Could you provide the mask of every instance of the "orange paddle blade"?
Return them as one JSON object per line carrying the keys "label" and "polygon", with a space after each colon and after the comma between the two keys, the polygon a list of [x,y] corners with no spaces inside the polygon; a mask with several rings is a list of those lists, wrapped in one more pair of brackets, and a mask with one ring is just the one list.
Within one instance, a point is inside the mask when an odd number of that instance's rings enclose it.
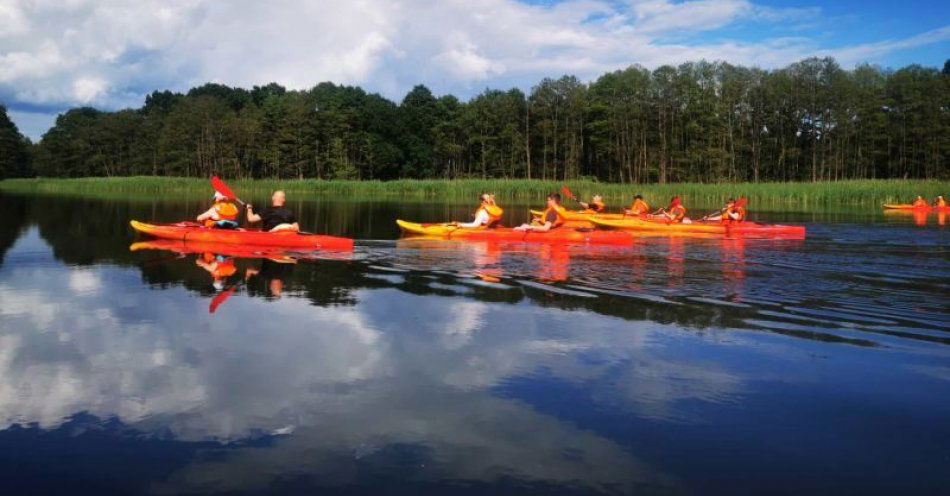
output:
{"label": "orange paddle blade", "polygon": [[225,183],[216,176],[213,176],[211,179],[212,187],[218,192],[225,196],[229,199],[236,199],[236,196]]}
{"label": "orange paddle blade", "polygon": [[747,203],[747,198],[744,197],[740,197],[736,202],[736,208],[740,208],[744,207]]}
{"label": "orange paddle blade", "polygon": [[561,190],[563,194],[570,198],[575,198],[575,195],[565,186],[567,185],[562,185],[562,189]]}

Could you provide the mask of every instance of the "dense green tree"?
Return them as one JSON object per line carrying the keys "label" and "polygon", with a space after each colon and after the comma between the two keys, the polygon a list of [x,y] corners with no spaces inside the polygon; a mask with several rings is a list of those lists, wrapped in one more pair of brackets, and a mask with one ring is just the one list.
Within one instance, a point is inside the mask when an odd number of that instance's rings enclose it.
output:
{"label": "dense green tree", "polygon": [[[81,107],[64,113],[33,149],[33,167],[40,175],[63,176],[155,174],[204,176],[214,173],[234,177],[395,179],[399,178],[526,177],[558,180],[587,177],[616,182],[733,181],[808,181],[886,177],[950,178],[950,62],[941,70],[913,65],[894,71],[864,64],[847,71],[830,58],[809,58],[772,71],[704,61],[647,69],[637,66],[609,73],[587,84],[572,76],[543,79],[529,91],[487,89],[465,102],[451,95],[437,96],[424,86],[416,86],[398,103],[355,87],[323,82],[306,91],[292,91],[273,83],[248,90],[209,83],[182,94],[165,91],[148,94],[143,108],[109,113]],[[29,146],[3,113],[0,117],[0,173],[5,177],[28,174]]]}
{"label": "dense green tree", "polygon": [[30,151],[31,143],[19,131],[14,123],[10,120],[5,107],[0,104],[0,179],[18,177],[25,177],[32,174],[30,162]]}

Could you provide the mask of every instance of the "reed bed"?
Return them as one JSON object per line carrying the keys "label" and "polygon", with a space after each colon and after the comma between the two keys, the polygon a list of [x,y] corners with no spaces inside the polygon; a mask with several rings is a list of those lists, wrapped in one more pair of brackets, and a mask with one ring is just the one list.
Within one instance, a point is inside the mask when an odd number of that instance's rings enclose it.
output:
{"label": "reed bed", "polygon": [[[246,180],[237,179],[226,181],[238,195],[260,198],[275,189],[282,189],[299,198],[332,197],[338,199],[473,199],[482,192],[493,192],[502,200],[534,201],[543,199],[546,193],[560,191],[564,185],[584,200],[594,194],[602,194],[609,204],[626,204],[638,192],[653,204],[664,204],[674,195],[682,197],[687,204],[716,205],[729,197],[747,196],[751,204],[763,207],[804,207],[824,205],[876,205],[889,202],[910,202],[917,194],[930,198],[939,194],[950,196],[950,182],[931,180],[856,180],[810,183],[738,183],[618,184],[581,180],[571,181],[513,180],[497,179],[356,181],[304,179],[300,180],[278,180],[268,179]],[[211,193],[211,186],[207,179],[195,178],[138,176],[106,178],[55,178],[11,179],[0,181],[0,191],[34,194],[58,194],[109,197],[143,196],[148,198],[193,197]]]}

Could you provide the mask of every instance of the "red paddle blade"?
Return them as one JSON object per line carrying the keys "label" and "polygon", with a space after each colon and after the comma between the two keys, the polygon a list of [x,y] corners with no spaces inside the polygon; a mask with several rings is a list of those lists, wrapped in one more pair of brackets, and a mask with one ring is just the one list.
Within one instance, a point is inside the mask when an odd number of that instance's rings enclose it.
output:
{"label": "red paddle blade", "polygon": [[211,179],[212,187],[218,192],[225,196],[229,199],[237,199],[236,195],[231,191],[225,183],[216,176],[213,176]]}
{"label": "red paddle blade", "polygon": [[740,208],[744,207],[747,203],[747,198],[744,197],[740,197],[736,202],[736,208]]}
{"label": "red paddle blade", "polygon": [[236,291],[236,286],[233,286],[220,293],[214,297],[209,306],[209,313],[214,313],[218,307],[232,295]]}
{"label": "red paddle blade", "polygon": [[561,190],[564,195],[570,198],[575,198],[575,194],[574,196],[571,191],[565,186],[567,185],[562,185],[562,189]]}

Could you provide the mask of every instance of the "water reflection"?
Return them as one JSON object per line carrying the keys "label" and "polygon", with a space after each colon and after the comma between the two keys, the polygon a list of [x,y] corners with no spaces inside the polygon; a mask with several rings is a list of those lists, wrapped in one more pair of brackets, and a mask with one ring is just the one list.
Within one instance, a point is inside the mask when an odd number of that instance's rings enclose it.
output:
{"label": "water reflection", "polygon": [[[29,202],[0,267],[0,452],[17,453],[16,466],[38,467],[31,478],[13,471],[14,460],[0,455],[0,472],[28,493],[44,478],[50,493],[96,481],[98,492],[223,493],[367,492],[372,493],[760,493],[776,489],[800,494],[831,487],[885,493],[899,487],[934,492],[943,486],[942,455],[945,451],[950,320],[945,296],[950,265],[944,230],[816,224],[808,241],[644,238],[625,248],[400,240],[364,242],[351,254],[292,253],[150,241],[135,244],[128,230],[92,227],[90,236],[50,221]],[[83,445],[88,463],[78,468],[68,449]],[[93,204],[87,214],[109,215]],[[117,217],[137,207],[115,207]]]}

